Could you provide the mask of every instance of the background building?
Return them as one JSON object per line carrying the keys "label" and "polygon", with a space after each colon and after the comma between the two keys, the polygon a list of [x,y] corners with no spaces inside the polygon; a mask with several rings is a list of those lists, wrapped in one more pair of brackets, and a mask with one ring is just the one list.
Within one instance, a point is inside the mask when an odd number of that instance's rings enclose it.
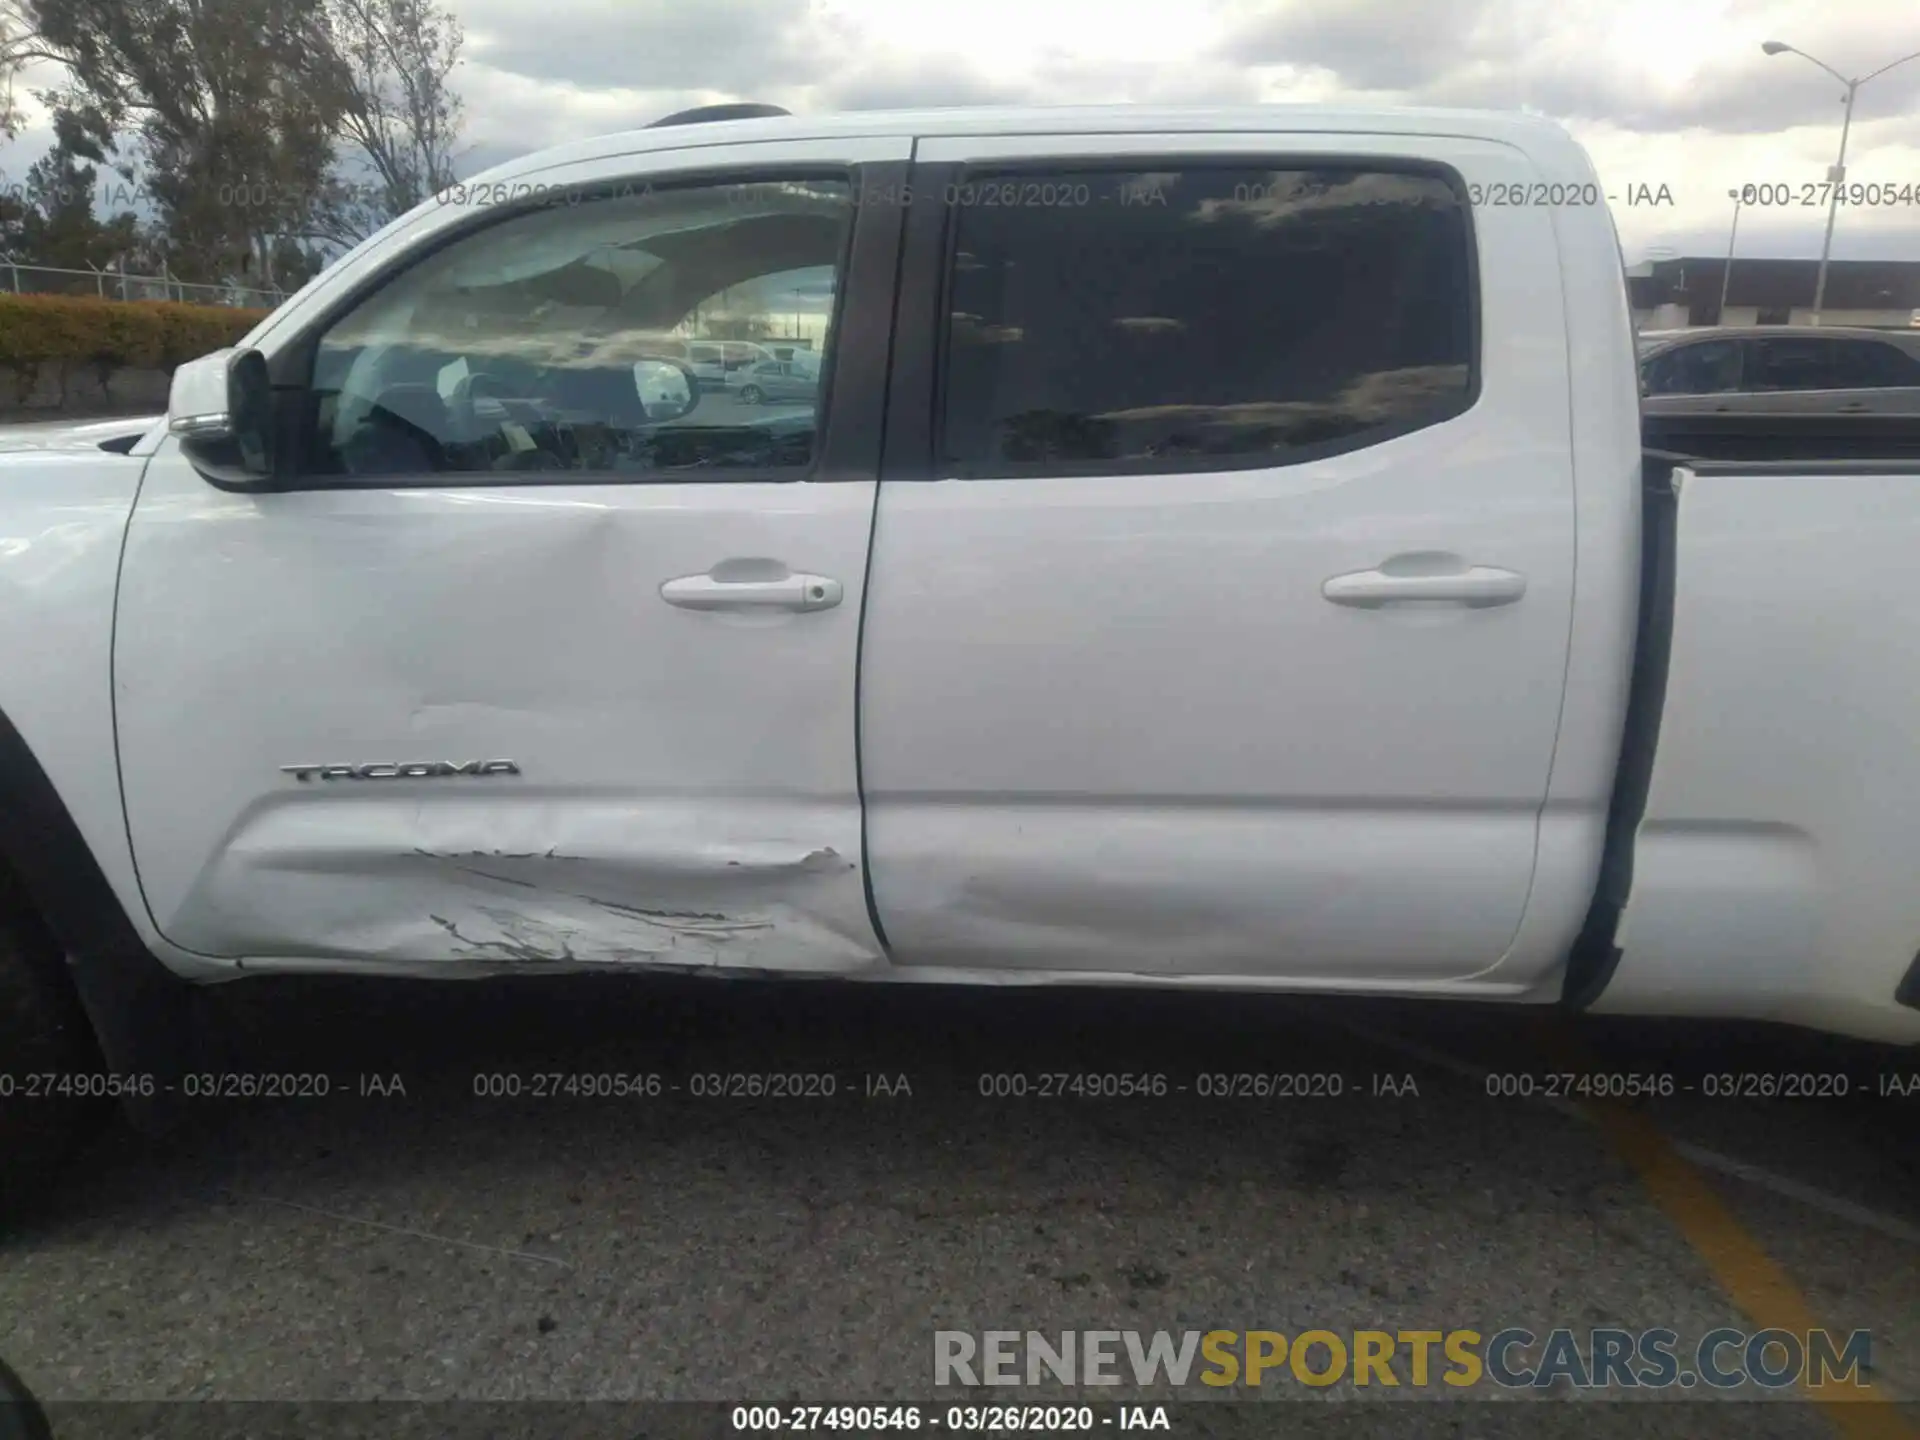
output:
{"label": "background building", "polygon": [[[1811,324],[1818,261],[1734,257],[1724,316],[1719,305],[1728,260],[1723,256],[1652,260],[1628,269],[1632,309],[1636,325],[1641,331],[1721,324]],[[1907,328],[1920,322],[1920,261],[1833,261],[1829,266],[1821,324]]]}

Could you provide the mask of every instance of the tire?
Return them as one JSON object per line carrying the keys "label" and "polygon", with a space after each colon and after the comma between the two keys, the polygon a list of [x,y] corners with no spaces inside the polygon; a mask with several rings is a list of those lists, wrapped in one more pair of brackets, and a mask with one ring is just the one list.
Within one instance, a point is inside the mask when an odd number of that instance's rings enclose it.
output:
{"label": "tire", "polygon": [[744,404],[755,405],[761,404],[764,398],[764,392],[756,385],[750,384],[742,387],[740,394],[740,399]]}
{"label": "tire", "polygon": [[22,1381],[4,1362],[0,1360],[0,1440],[53,1440],[52,1432],[43,1409]]}
{"label": "tire", "polygon": [[31,912],[19,908],[19,897],[0,884],[0,1087],[12,1092],[0,1096],[0,1194],[0,1217],[27,1211],[50,1191],[55,1173],[112,1112],[111,1099],[46,1093],[52,1076],[56,1093],[60,1076],[95,1076],[104,1069],[93,1033],[66,972],[58,946]]}

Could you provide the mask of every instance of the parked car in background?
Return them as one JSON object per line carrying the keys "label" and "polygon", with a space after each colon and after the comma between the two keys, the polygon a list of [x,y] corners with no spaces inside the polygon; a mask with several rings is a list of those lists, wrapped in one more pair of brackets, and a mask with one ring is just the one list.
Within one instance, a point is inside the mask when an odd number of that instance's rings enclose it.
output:
{"label": "parked car in background", "polygon": [[817,371],[809,369],[800,362],[775,360],[761,363],[746,370],[739,376],[738,397],[744,403],[812,401],[817,393],[819,378]]}
{"label": "parked car in background", "polygon": [[822,367],[822,357],[819,351],[795,346],[776,350],[776,358],[792,363],[798,371],[812,376],[817,380]]}
{"label": "parked car in background", "polygon": [[770,350],[756,343],[745,341],[693,341],[686,344],[684,358],[704,387],[710,390],[737,388],[744,370],[776,359]]}
{"label": "parked car in background", "polygon": [[1639,337],[1643,408],[1648,414],[1752,413],[1836,415],[1853,414],[1920,414],[1920,332],[1829,327],[1783,326],[1703,329]]}

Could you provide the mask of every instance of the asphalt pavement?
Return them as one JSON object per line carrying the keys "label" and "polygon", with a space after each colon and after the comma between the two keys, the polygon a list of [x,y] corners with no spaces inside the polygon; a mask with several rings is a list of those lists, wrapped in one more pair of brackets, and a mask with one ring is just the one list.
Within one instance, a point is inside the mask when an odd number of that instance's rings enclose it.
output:
{"label": "asphalt pavement", "polygon": [[[1659,1022],[1561,1023],[1527,1010],[1212,995],[596,977],[431,984],[307,978],[242,981],[211,992],[230,1051],[226,1098],[195,1098],[171,1135],[142,1137],[115,1126],[78,1159],[46,1213],[0,1239],[0,1353],[48,1400],[932,1400],[935,1331],[1427,1329],[1758,1328],[1751,1270],[1777,1266],[1780,1289],[1828,1329],[1872,1331],[1871,1382],[1907,1435],[1920,1428],[1920,1057],[1771,1027]],[[1741,1434],[1842,1434],[1828,1409],[1741,1403]],[[1573,1074],[1672,1077],[1671,1095],[1609,1100],[1563,1088]],[[1727,1097],[1764,1075],[1827,1075],[1824,1098]],[[1680,1181],[1636,1151],[1635,1134],[1663,1145]],[[1448,1408],[1486,1418],[1479,1391]]]}

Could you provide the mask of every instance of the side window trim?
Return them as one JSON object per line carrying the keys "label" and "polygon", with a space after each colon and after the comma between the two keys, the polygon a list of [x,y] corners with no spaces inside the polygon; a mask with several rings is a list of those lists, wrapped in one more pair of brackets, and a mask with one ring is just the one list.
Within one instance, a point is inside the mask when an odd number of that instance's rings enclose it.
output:
{"label": "side window trim", "polygon": [[910,188],[914,199],[905,216],[898,287],[892,312],[892,361],[889,369],[881,472],[882,482],[931,480],[938,478],[934,460],[935,405],[939,393],[937,383],[947,279],[948,231],[952,228],[953,210],[946,202],[962,168],[958,162],[914,162]]}
{"label": "side window trim", "polygon": [[1715,393],[1737,394],[1745,392],[1750,372],[1748,347],[1744,344],[1733,346],[1733,373],[1731,377],[1731,387],[1728,391]]}
{"label": "side window trim", "polygon": [[538,200],[495,206],[411,249],[401,260],[363,278],[276,348],[270,375],[274,389],[278,464],[274,492],[368,489],[460,489],[544,486],[783,483],[872,480],[877,464],[889,334],[884,320],[893,311],[904,206],[862,203],[862,195],[904,192],[910,161],[867,162],[716,165],[711,170],[677,171],[665,178],[648,173],[607,175],[580,187],[594,189],[649,185],[661,190],[813,180],[841,183],[848,187],[849,215],[830,320],[831,353],[821,371],[816,409],[819,422],[814,453],[807,467],[633,473],[594,469],[513,472],[455,471],[373,475],[320,474],[304,469],[311,437],[311,384],[321,341],[336,325],[406,273],[449,247],[506,221],[550,207]]}
{"label": "side window trim", "polygon": [[[989,161],[921,163],[915,167],[916,213],[902,285],[903,304],[913,288],[926,291],[925,249],[938,235],[938,265],[931,278],[933,317],[924,363],[930,366],[926,435],[924,473],[910,473],[903,444],[898,468],[890,438],[887,478],[1027,479],[1221,472],[1277,468],[1316,461],[1373,447],[1467,414],[1480,403],[1483,381],[1483,295],[1475,217],[1466,180],[1454,166],[1440,159],[1304,149],[1236,152],[1116,152],[1094,155],[999,156]],[[1049,175],[1201,170],[1282,172],[1333,169],[1418,175],[1443,181],[1455,196],[1462,223],[1467,266],[1468,382],[1464,399],[1448,415],[1369,430],[1357,436],[1275,452],[1209,457],[1188,455],[1164,459],[1125,458],[1084,461],[1001,462],[987,467],[957,466],[946,460],[944,437],[952,302],[962,189],[975,176],[1017,176],[1044,184]],[[896,323],[903,342],[920,327],[903,311]],[[913,264],[914,246],[921,247],[919,267]]]}

